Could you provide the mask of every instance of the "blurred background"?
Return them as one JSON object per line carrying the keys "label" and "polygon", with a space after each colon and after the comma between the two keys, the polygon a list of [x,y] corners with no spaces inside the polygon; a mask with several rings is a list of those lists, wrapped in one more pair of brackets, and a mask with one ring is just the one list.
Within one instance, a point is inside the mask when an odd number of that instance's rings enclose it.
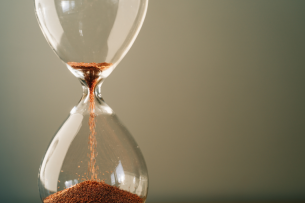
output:
{"label": "blurred background", "polygon": [[[255,201],[305,201],[305,106],[305,21],[305,0],[150,0],[147,16],[141,31],[132,48],[120,64],[103,85],[103,97],[114,110],[133,135],[142,149],[149,171],[150,183],[147,203],[160,202]],[[0,91],[1,95],[0,116],[0,202],[6,203],[25,202],[36,203],[40,202],[37,184],[38,169],[42,158],[53,135],[80,99],[82,92],[80,84],[51,50],[43,36],[35,18],[32,0],[1,0],[0,5]]]}

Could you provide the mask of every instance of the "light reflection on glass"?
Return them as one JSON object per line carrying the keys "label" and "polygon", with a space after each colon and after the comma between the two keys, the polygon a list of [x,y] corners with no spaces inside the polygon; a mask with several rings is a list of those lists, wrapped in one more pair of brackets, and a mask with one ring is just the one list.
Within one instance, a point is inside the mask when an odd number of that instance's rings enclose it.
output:
{"label": "light reflection on glass", "polygon": [[68,188],[69,188],[77,184],[78,184],[78,180],[76,179],[73,180],[65,181],[65,187]]}
{"label": "light reflection on glass", "polygon": [[111,182],[113,186],[117,180],[118,183],[124,183],[125,179],[125,173],[123,167],[121,163],[121,161],[119,161],[119,163],[115,170],[111,175]]}
{"label": "light reflection on glass", "polygon": [[74,8],[75,6],[75,1],[62,1],[61,3],[62,11],[65,12],[66,12]]}
{"label": "light reflection on glass", "polygon": [[116,172],[115,170],[116,174],[116,177],[119,183],[120,183],[124,182],[125,178],[125,175],[124,170],[122,166],[121,161],[119,161],[119,163],[117,167],[116,168]]}

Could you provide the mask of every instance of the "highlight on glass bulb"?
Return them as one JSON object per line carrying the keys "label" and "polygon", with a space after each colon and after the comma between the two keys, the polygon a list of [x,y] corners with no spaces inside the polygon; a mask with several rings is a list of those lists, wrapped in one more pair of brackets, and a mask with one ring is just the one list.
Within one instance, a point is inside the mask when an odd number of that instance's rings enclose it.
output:
{"label": "highlight on glass bulb", "polygon": [[103,81],[114,69],[129,50],[138,34],[146,15],[148,0],[34,0],[37,19],[45,38],[51,47],[68,68],[81,82],[83,89],[83,94],[79,103],[71,110],[70,114],[54,136],[47,150],[40,167],[38,180],[39,190],[42,202],[47,203],[76,202],[107,202],[144,203],[146,199],[148,190],[148,171],[141,150],[132,136],[120,121],[112,109],[105,103],[101,93],[101,86]]}

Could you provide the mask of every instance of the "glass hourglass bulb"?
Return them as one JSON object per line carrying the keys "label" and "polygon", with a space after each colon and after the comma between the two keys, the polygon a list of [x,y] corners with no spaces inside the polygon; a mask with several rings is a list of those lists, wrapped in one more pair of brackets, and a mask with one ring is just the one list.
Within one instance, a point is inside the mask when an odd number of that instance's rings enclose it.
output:
{"label": "glass hourglass bulb", "polygon": [[145,202],[148,189],[148,174],[144,159],[139,147],[131,135],[119,120],[111,108],[106,104],[101,96],[101,86],[104,80],[113,70],[128,51],[133,43],[143,23],[147,11],[148,0],[35,0],[35,10],[38,22],[45,37],[51,47],[68,68],[81,82],[83,89],[83,94],[79,103],[71,110],[70,114],[53,138],[47,150],[39,170],[38,182],[41,199],[44,203],[66,202]]}

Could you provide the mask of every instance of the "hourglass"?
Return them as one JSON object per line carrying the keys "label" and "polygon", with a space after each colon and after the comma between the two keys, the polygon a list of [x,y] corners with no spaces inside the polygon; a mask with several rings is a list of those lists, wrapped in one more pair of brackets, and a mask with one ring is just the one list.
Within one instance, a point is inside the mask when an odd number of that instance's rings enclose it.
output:
{"label": "hourglass", "polygon": [[145,203],[148,189],[148,177],[147,168],[142,154],[136,142],[128,131],[119,120],[114,112],[104,101],[101,95],[101,86],[104,80],[115,68],[131,47],[143,23],[147,10],[148,0],[35,0],[35,9],[38,22],[45,37],[51,47],[68,68],[81,82],[83,93],[81,100],[71,111],[69,116],[59,129],[50,143],[40,167],[38,183],[41,199],[44,203],[79,202],[116,202]]}

